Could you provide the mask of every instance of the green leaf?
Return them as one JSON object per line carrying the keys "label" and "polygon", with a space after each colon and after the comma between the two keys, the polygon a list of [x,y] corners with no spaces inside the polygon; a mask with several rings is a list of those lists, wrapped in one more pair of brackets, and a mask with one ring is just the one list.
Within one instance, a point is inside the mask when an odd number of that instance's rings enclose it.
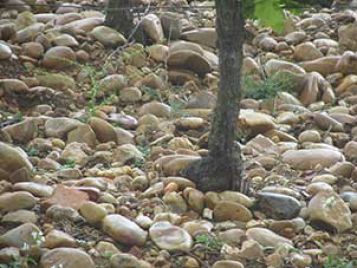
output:
{"label": "green leaf", "polygon": [[284,27],[284,16],[283,9],[280,3],[280,0],[255,0],[255,2],[254,17],[259,20],[262,25],[271,27],[271,28],[277,32],[281,33],[283,31]]}

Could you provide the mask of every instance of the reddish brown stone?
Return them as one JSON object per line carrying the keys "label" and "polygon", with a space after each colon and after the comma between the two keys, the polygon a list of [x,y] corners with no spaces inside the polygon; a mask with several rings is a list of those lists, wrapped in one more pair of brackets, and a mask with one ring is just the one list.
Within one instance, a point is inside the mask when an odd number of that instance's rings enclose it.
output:
{"label": "reddish brown stone", "polygon": [[46,209],[53,205],[60,205],[64,207],[70,207],[77,210],[81,207],[82,204],[89,200],[89,195],[86,193],[82,191],[71,188],[66,187],[62,185],[60,185],[56,187],[52,196],[46,199],[42,202],[42,206]]}

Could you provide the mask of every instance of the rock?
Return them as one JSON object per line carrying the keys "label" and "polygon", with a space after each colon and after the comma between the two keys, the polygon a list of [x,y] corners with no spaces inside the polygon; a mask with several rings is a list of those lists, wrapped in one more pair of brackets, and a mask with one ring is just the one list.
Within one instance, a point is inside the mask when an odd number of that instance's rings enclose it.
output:
{"label": "rock", "polygon": [[153,42],[157,43],[161,42],[164,38],[164,34],[160,19],[159,18],[157,15],[153,14],[148,14],[143,18],[141,23],[144,31],[149,37]]}
{"label": "rock", "polygon": [[17,191],[25,191],[29,192],[35,196],[38,197],[47,197],[51,196],[53,192],[53,188],[50,186],[33,182],[22,182],[14,184],[13,189]]}
{"label": "rock", "polygon": [[26,55],[35,59],[38,59],[42,57],[45,51],[43,45],[37,42],[29,42],[22,44],[23,52]]}
{"label": "rock", "polygon": [[263,247],[257,242],[253,240],[247,240],[243,242],[242,247],[240,254],[244,259],[251,260],[263,259],[264,257]]}
{"label": "rock", "polygon": [[76,128],[68,132],[67,141],[68,144],[75,142],[80,143],[85,143],[89,146],[93,148],[96,144],[96,135],[95,133],[89,125],[83,124],[84,125],[80,125]]}
{"label": "rock", "polygon": [[60,117],[56,118],[51,118],[46,121],[45,126],[45,133],[47,137],[54,137],[62,139],[64,139],[68,133],[69,132],[73,130],[83,124],[79,121],[74,119],[63,117]]}
{"label": "rock", "polygon": [[190,165],[197,161],[201,159],[202,158],[198,156],[182,155],[169,155],[161,157],[155,161],[155,166],[158,170],[162,170],[166,176],[179,176],[181,171],[183,170]]}
{"label": "rock", "polygon": [[227,220],[236,221],[247,222],[251,220],[253,218],[252,214],[249,209],[248,209],[242,205],[234,202],[228,201],[221,201],[217,203],[217,204],[214,208],[213,212],[213,216],[215,221],[229,221]]}
{"label": "rock", "polygon": [[219,198],[225,201],[235,202],[240,204],[248,208],[252,207],[254,203],[254,200],[243,194],[239,192],[233,191],[224,191],[219,194]]}
{"label": "rock", "polygon": [[329,191],[325,192],[320,190],[310,201],[308,207],[308,214],[311,221],[317,225],[330,230],[333,229],[340,233],[351,228],[352,226],[351,216],[351,212],[348,206],[342,199],[342,198],[335,193]]}
{"label": "rock", "polygon": [[13,141],[23,144],[27,143],[36,137],[38,133],[38,122],[33,118],[28,118],[23,121],[19,123],[11,125],[8,126],[3,128],[3,131],[9,134],[11,137]]}
{"label": "rock", "polygon": [[340,195],[342,199],[346,202],[348,202],[351,210],[353,211],[357,211],[357,192],[353,192],[347,191],[349,192],[344,192],[341,194]]}
{"label": "rock", "polygon": [[77,19],[68,23],[66,23],[61,27],[62,31],[66,31],[74,33],[81,33],[85,32],[88,33],[94,29],[96,27],[102,25],[104,21],[104,17],[91,17],[89,18]]}
{"label": "rock", "polygon": [[269,77],[272,76],[272,75],[282,71],[286,71],[290,72],[294,74],[305,74],[305,70],[299,66],[293,63],[281,60],[271,59],[265,65],[265,70],[267,74]]}
{"label": "rock", "polygon": [[170,192],[163,197],[163,200],[166,206],[168,207],[169,211],[177,214],[181,214],[187,211],[187,205],[184,199],[181,195],[181,194],[174,192]]}
{"label": "rock", "polygon": [[125,76],[118,74],[112,74],[114,75],[109,75],[104,78],[101,81],[100,79],[99,85],[100,91],[102,91],[106,93],[117,93],[127,85],[127,80],[125,77]]}
{"label": "rock", "polygon": [[338,39],[339,43],[347,49],[349,50],[356,51],[357,49],[357,43],[355,39],[355,37],[357,33],[357,24],[355,23],[351,23],[353,24],[342,25],[338,30]]}
{"label": "rock", "polygon": [[305,32],[303,31],[297,31],[289,33],[285,36],[285,41],[289,44],[297,45],[298,44],[305,40],[306,36],[307,36]]}
{"label": "rock", "polygon": [[191,237],[185,230],[166,221],[157,222],[152,225],[149,230],[150,237],[155,243],[158,247],[162,249],[171,251],[172,250],[181,250],[186,251],[191,249],[193,242]]}
{"label": "rock", "polygon": [[183,195],[185,198],[189,207],[190,208],[196,212],[200,214],[201,214],[203,209],[204,209],[204,194],[200,191],[193,188],[186,188],[183,193]]}
{"label": "rock", "polygon": [[10,47],[2,43],[0,43],[0,60],[4,60],[9,59],[12,55],[12,51]]}
{"label": "rock", "polygon": [[204,52],[200,46],[193,43],[188,42],[184,41],[178,41],[171,46],[169,52],[169,56],[167,61],[168,67],[174,67],[179,69],[190,70],[202,77],[206,74],[210,72],[212,67],[210,63],[204,56]]}
{"label": "rock", "polygon": [[8,93],[27,93],[29,92],[29,88],[23,81],[16,79],[0,79],[0,89],[1,89]]}
{"label": "rock", "polygon": [[143,261],[138,259],[134,256],[130,254],[121,253],[113,255],[110,259],[110,262],[111,268],[135,268],[133,267],[140,268],[152,268],[152,266],[148,263],[145,261]]}
{"label": "rock", "polygon": [[303,150],[290,150],[286,152],[282,155],[283,162],[289,164],[292,168],[300,170],[310,170],[316,168],[316,166],[324,167],[328,168],[335,164],[344,160],[343,155],[339,152],[334,150],[324,149],[305,149]]}
{"label": "rock", "polygon": [[61,231],[57,230],[51,230],[45,237],[44,247],[49,249],[60,248],[60,247],[71,248],[77,247],[77,243],[75,239],[71,236]]}
{"label": "rock", "polygon": [[92,30],[90,34],[97,40],[105,46],[112,47],[117,47],[125,44],[127,41],[123,35],[115,30],[109,27],[105,26],[97,26]]}
{"label": "rock", "polygon": [[80,214],[91,224],[96,224],[101,222],[107,214],[107,211],[101,206],[93,202],[84,202],[79,209]]}
{"label": "rock", "polygon": [[57,248],[49,251],[43,254],[40,261],[40,267],[45,268],[61,267],[62,266],[68,268],[75,268],[82,267],[91,268],[95,268],[95,264],[89,255],[83,251],[78,249],[70,248]]}
{"label": "rock", "polygon": [[118,148],[113,151],[113,161],[117,162],[119,165],[123,165],[127,163],[129,161],[135,160],[139,160],[139,161],[144,159],[143,157],[143,153],[137,149],[134,145],[130,144],[125,144],[118,147]]}
{"label": "rock", "polygon": [[37,199],[31,194],[27,192],[23,191],[17,191],[19,192],[8,193],[10,192],[6,193],[0,195],[0,210],[4,212],[13,211],[21,209],[29,209],[33,208],[36,204],[37,203]]}
{"label": "rock", "polygon": [[79,165],[83,165],[87,162],[88,158],[87,160],[88,157],[85,151],[86,151],[86,144],[82,143],[72,142],[66,146],[62,152],[61,157],[61,158]]}
{"label": "rock", "polygon": [[24,181],[28,180],[31,175],[32,171],[32,165],[28,159],[26,153],[19,148],[8,145],[4,143],[0,142],[0,180],[6,180],[12,182]]}
{"label": "rock", "polygon": [[70,89],[76,89],[76,83],[73,78],[67,75],[58,73],[47,73],[46,72],[36,75],[36,79],[38,80],[40,85],[44,87],[47,87],[58,90],[63,91]]}
{"label": "rock", "polygon": [[292,242],[289,240],[283,237],[276,234],[268,229],[262,228],[251,228],[246,231],[246,236],[247,234],[248,239],[251,239],[259,243],[261,246],[266,247],[271,247],[276,248],[284,244],[291,246]]}
{"label": "rock", "polygon": [[164,62],[167,60],[169,53],[169,49],[167,46],[159,44],[155,44],[146,48],[149,54],[149,58],[151,58],[158,62]]}
{"label": "rock", "polygon": [[275,128],[275,125],[274,118],[266,114],[261,113],[253,111],[254,110],[246,110],[242,109],[240,112],[239,121],[240,127],[245,130],[249,133],[249,136],[256,136],[257,134],[264,133]]}
{"label": "rock", "polygon": [[31,223],[35,224],[36,223],[38,218],[36,214],[34,212],[27,210],[20,209],[13,212],[10,212],[3,216],[3,217],[1,220],[1,222],[8,223]]}
{"label": "rock", "polygon": [[298,61],[309,61],[324,57],[323,56],[323,54],[318,50],[314,44],[310,42],[306,42],[295,47],[294,52],[294,58]]}
{"label": "rock", "polygon": [[268,36],[261,39],[259,43],[259,47],[264,51],[274,51],[276,48],[278,44],[278,42],[273,38]]}
{"label": "rock", "polygon": [[323,182],[314,182],[310,184],[306,187],[306,192],[309,194],[313,196],[317,194],[317,193],[321,191],[326,192],[333,192],[333,188],[330,185],[330,184]]}
{"label": "rock", "polygon": [[351,141],[347,143],[344,148],[344,154],[348,160],[350,160],[352,162],[356,160],[357,160],[357,141]]}
{"label": "rock", "polygon": [[42,202],[42,206],[46,207],[44,208],[49,208],[50,206],[57,205],[64,207],[74,208],[74,209],[78,210],[83,204],[89,200],[89,197],[87,193],[74,189],[69,188],[61,185],[58,185],[54,190],[54,192],[52,196],[46,199]]}
{"label": "rock", "polygon": [[244,266],[241,262],[228,260],[221,260],[223,261],[218,261],[213,264],[212,268],[244,268]]}
{"label": "rock", "polygon": [[147,232],[143,230],[135,223],[124,217],[120,215],[113,214],[107,216],[103,219],[102,224],[103,231],[109,235],[115,240],[126,245],[134,246],[133,245],[141,246],[145,244],[147,237]]}
{"label": "rock", "polygon": [[182,33],[181,38],[188,41],[200,44],[207,47],[214,48],[216,47],[217,38],[217,34],[215,28],[200,28],[188,31]]}
{"label": "rock", "polygon": [[67,220],[71,222],[77,223],[78,222],[83,222],[84,220],[75,209],[68,207],[63,207],[60,205],[53,205],[47,209],[46,212],[46,217],[47,217],[55,221]]}
{"label": "rock", "polygon": [[21,44],[22,43],[33,41],[36,36],[37,35],[45,30],[45,25],[42,23],[36,23],[31,25],[30,25],[16,32],[16,36],[15,38],[16,42]]}
{"label": "rock", "polygon": [[176,40],[180,38],[183,26],[182,20],[181,17],[182,17],[180,13],[174,12],[163,12],[160,16],[161,21],[165,36],[167,39]]}
{"label": "rock", "polygon": [[140,107],[139,111],[139,115],[151,114],[156,116],[159,117],[169,117],[171,112],[171,107],[163,103],[157,102],[158,101],[155,101],[147,103]]}
{"label": "rock", "polygon": [[293,197],[285,195],[273,193],[265,192],[258,193],[257,204],[261,212],[265,214],[267,217],[275,219],[291,219],[297,217],[300,211],[301,206],[298,200]]}
{"label": "rock", "polygon": [[321,136],[319,132],[314,130],[306,130],[301,133],[298,138],[300,143],[306,142],[310,142],[317,143],[321,141]]}
{"label": "rock", "polygon": [[64,34],[60,35],[55,38],[54,38],[52,42],[57,46],[75,47],[78,47],[79,45],[78,41],[72,36],[68,34]]}
{"label": "rock", "polygon": [[12,247],[21,248],[25,245],[23,244],[31,245],[35,245],[37,241],[36,240],[36,236],[42,234],[39,228],[35,225],[31,223],[25,223],[15,228],[8,231],[0,237],[0,247]]}
{"label": "rock", "polygon": [[42,63],[44,67],[51,69],[63,70],[68,69],[68,68],[73,66],[76,60],[76,55],[71,48],[63,46],[58,46],[50,49],[45,53]]}
{"label": "rock", "polygon": [[122,101],[126,103],[131,103],[140,101],[142,98],[142,94],[140,90],[138,88],[134,87],[129,87],[131,88],[126,88],[120,91],[120,96],[119,96]]}
{"label": "rock", "polygon": [[110,124],[104,120],[96,117],[92,117],[88,122],[93,131],[94,131],[99,142],[104,143],[112,141],[117,142],[117,134],[114,127]]}
{"label": "rock", "polygon": [[113,256],[113,255],[121,253],[119,249],[112,243],[104,241],[100,241],[95,247],[95,248],[102,257],[105,257],[109,255]]}

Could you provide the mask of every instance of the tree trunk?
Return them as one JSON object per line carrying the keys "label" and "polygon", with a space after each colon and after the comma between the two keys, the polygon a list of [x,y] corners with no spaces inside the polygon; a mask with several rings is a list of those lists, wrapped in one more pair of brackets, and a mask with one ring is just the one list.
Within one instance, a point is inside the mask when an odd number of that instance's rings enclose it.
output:
{"label": "tree trunk", "polygon": [[109,2],[107,8],[107,12],[105,20],[105,25],[117,30],[119,32],[123,34],[128,38],[131,32],[134,28],[134,24],[133,20],[134,18],[132,13],[129,9],[131,6],[130,0],[109,0]]}
{"label": "tree trunk", "polygon": [[216,26],[219,50],[220,74],[220,80],[218,96],[212,122],[208,145],[209,149],[209,156],[196,163],[182,173],[195,182],[199,190],[206,191],[239,190],[244,192],[248,189],[242,185],[242,168],[240,148],[235,141],[237,124],[239,113],[239,103],[241,95],[241,69],[243,54],[242,55],[245,32],[244,28],[243,5],[243,0],[215,0],[217,16]]}

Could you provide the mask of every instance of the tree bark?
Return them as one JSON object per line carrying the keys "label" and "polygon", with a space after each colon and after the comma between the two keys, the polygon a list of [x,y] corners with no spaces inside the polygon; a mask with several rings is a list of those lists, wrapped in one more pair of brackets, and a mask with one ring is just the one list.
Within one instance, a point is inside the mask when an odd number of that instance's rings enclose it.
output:
{"label": "tree bark", "polygon": [[239,114],[239,103],[241,95],[241,68],[243,56],[243,45],[245,36],[243,10],[243,0],[215,0],[217,17],[216,22],[217,35],[219,50],[219,57],[220,81],[217,102],[214,111],[208,145],[209,153],[207,157],[196,163],[183,172],[185,175],[196,183],[198,189],[205,191],[240,190],[245,192],[247,189],[242,184],[242,166],[240,148],[238,144],[235,140],[236,136],[237,123]]}
{"label": "tree bark", "polygon": [[109,2],[107,8],[107,12],[105,20],[105,25],[117,30],[119,32],[123,34],[128,38],[131,32],[134,28],[134,20],[133,22],[134,17],[132,13],[129,9],[131,6],[131,1],[129,0],[109,0]]}

